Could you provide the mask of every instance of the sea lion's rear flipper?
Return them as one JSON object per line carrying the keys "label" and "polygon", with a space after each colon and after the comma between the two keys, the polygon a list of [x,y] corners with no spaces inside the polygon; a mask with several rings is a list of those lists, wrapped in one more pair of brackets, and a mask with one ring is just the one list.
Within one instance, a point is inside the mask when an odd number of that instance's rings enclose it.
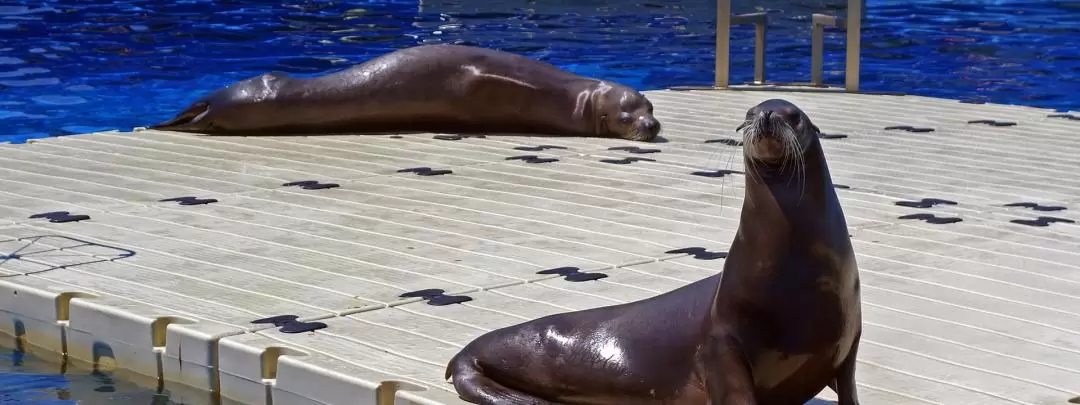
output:
{"label": "sea lion's rear flipper", "polygon": [[151,129],[160,130],[187,131],[198,131],[208,129],[208,124],[201,122],[209,111],[210,107],[209,103],[205,101],[200,101],[195,103],[183,111],[174,118],[148,127]]}
{"label": "sea lion's rear flipper", "polygon": [[481,405],[561,405],[529,394],[511,389],[493,380],[484,374],[475,357],[463,352],[455,356],[451,360],[446,369],[445,378],[453,378],[453,385],[463,400]]}

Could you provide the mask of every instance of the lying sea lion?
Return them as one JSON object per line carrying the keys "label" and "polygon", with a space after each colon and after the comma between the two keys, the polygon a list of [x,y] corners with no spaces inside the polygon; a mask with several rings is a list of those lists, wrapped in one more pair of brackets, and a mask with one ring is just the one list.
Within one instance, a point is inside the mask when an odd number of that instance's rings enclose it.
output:
{"label": "lying sea lion", "polygon": [[618,83],[579,76],[546,63],[519,55],[490,49],[455,45],[425,45],[398,50],[341,71],[313,78],[296,78],[276,73],[270,73],[240,81],[199,99],[172,119],[150,127],[151,129],[216,134],[243,134],[247,135],[339,133],[430,132],[455,133],[508,133],[565,136],[621,138],[636,141],[650,141],[661,131],[661,124],[654,116],[652,103],[640,92]]}

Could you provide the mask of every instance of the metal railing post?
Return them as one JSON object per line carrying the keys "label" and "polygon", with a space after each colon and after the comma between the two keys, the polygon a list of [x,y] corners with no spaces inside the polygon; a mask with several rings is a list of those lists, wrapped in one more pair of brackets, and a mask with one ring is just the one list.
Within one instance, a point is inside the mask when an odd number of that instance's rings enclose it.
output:
{"label": "metal railing post", "polygon": [[865,6],[865,0],[848,0],[848,13],[846,25],[847,36],[846,49],[845,87],[848,92],[857,92],[860,84],[861,29]]}
{"label": "metal railing post", "polygon": [[766,65],[765,61],[766,57],[767,31],[768,27],[766,14],[762,13],[761,21],[755,24],[755,73],[754,78],[755,84],[765,84],[765,79]]}
{"label": "metal railing post", "polygon": [[715,86],[721,88],[725,88],[729,86],[730,52],[731,5],[731,0],[717,0],[716,37],[715,62]]}
{"label": "metal railing post", "polygon": [[811,62],[811,85],[816,86],[824,86],[823,71],[824,39],[824,27],[828,26],[842,28],[845,26],[845,21],[837,17],[829,15],[816,13],[812,15]]}
{"label": "metal railing post", "polygon": [[765,60],[766,58],[767,33],[768,17],[766,12],[761,12],[757,13],[750,13],[733,16],[730,21],[730,25],[755,24],[755,46],[754,69],[754,84],[764,84],[765,80],[766,66]]}
{"label": "metal railing post", "polygon": [[845,89],[849,92],[857,92],[860,86],[861,48],[861,25],[865,10],[865,0],[848,0],[848,17],[845,19],[830,15],[822,14],[812,14],[811,63],[811,86],[824,86],[823,69],[824,39],[824,27],[831,27],[846,29],[845,78]]}
{"label": "metal railing post", "polygon": [[754,84],[761,84],[765,83],[767,34],[768,16],[765,12],[743,14],[733,16],[730,12],[730,0],[717,0],[716,48],[715,87],[724,88],[729,87],[730,65],[730,29],[732,25],[755,24],[755,30]]}

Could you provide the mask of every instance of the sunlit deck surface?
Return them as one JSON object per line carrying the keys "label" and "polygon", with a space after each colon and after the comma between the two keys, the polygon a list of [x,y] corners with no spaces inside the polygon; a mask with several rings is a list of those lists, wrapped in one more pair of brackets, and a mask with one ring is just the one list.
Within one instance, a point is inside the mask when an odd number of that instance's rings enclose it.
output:
{"label": "sunlit deck surface", "polygon": [[[1047,110],[907,96],[755,91],[648,91],[669,142],[650,144],[607,139],[501,136],[435,139],[432,134],[288,137],[211,137],[157,131],[111,132],[52,138],[0,148],[0,299],[2,332],[19,335],[32,350],[67,350],[71,358],[104,363],[167,380],[166,389],[219,387],[226,398],[252,404],[328,404],[354,404],[396,394],[400,403],[461,403],[443,376],[446,361],[464,345],[486,331],[550,314],[640,300],[719,272],[738,223],[743,191],[741,148],[728,141],[747,109],[763,99],[781,97],[799,104],[825,133],[844,135],[821,140],[850,226],[863,282],[864,327],[857,377],[863,404],[1064,404],[1080,394],[1080,224],[1080,122]],[[251,321],[285,314],[300,318],[285,329],[316,321],[328,326],[314,332],[284,333],[276,326]],[[445,306],[403,294],[431,288],[472,300]],[[608,277],[579,283],[539,271],[565,266]],[[91,218],[58,223],[31,215],[59,211]],[[282,184],[308,180],[340,187],[306,189]],[[421,175],[401,168],[451,169],[451,174]],[[217,199],[213,203],[185,205],[164,198]],[[189,403],[210,402],[210,396],[176,394]],[[550,163],[507,158],[524,155],[559,159]],[[610,148],[629,146],[660,151],[646,154]],[[836,398],[828,388],[820,396],[824,402]]]}

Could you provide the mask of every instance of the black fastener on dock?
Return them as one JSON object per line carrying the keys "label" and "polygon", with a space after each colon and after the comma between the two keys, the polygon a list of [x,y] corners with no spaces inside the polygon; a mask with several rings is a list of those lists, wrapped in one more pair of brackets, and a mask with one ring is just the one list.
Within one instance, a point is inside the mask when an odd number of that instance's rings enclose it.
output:
{"label": "black fastener on dock", "polygon": [[548,149],[569,149],[566,147],[554,145],[539,145],[535,146],[519,146],[512,148],[516,150],[527,151],[542,151]]}
{"label": "black fastener on dock", "polygon": [[712,252],[703,247],[686,247],[688,248],[683,248],[666,251],[667,254],[675,254],[684,253],[692,255],[693,258],[700,260],[714,260],[728,257],[728,252],[724,251],[718,251]]}
{"label": "black fastener on dock", "polygon": [[303,189],[308,190],[326,189],[331,188],[340,187],[340,185],[335,183],[320,183],[319,181],[311,180],[306,180],[302,181],[288,182],[281,185],[286,187],[293,186],[298,186]]}
{"label": "black fastener on dock", "polygon": [[541,158],[535,155],[521,155],[519,156],[514,156],[505,158],[505,160],[521,160],[525,162],[534,164],[556,162],[560,160],[556,158]]}
{"label": "black fastener on dock", "polygon": [[637,146],[621,146],[617,147],[611,147],[607,150],[620,150],[635,154],[659,153],[661,150],[652,148],[648,149],[644,149]]}
{"label": "black fastener on dock", "polygon": [[1028,208],[1037,211],[1055,211],[1066,210],[1066,207],[1062,206],[1050,206],[1042,205],[1038,203],[1030,202],[1020,202],[1016,203],[1010,203],[1002,205],[1008,207],[1019,207]]}
{"label": "black fastener on dock", "polygon": [[418,175],[425,176],[429,176],[449,174],[453,173],[452,170],[447,169],[443,169],[435,170],[428,167],[417,167],[413,168],[409,168],[397,170],[398,173],[405,173],[412,172]]}
{"label": "black fastener on dock", "polygon": [[931,132],[936,131],[932,128],[924,127],[915,127],[908,125],[901,125],[899,126],[891,126],[883,128],[886,130],[903,130],[908,132],[919,133]]}
{"label": "black fastener on dock", "polygon": [[739,171],[733,170],[722,169],[714,171],[697,171],[690,173],[693,175],[712,178],[723,177],[727,175],[734,174],[742,174],[744,173]]}
{"label": "black fastener on dock", "polygon": [[562,276],[564,280],[572,282],[577,282],[592,281],[608,277],[608,275],[604,273],[594,272],[581,272],[579,267],[570,267],[568,266],[538,271],[536,274],[556,274]]}
{"label": "black fastener on dock", "polygon": [[924,198],[918,201],[898,201],[894,202],[895,205],[910,208],[930,208],[937,205],[957,205],[957,202],[948,200],[933,198]]}
{"label": "black fastener on dock", "polygon": [[933,214],[925,213],[918,214],[912,214],[900,216],[897,219],[908,219],[923,220],[930,224],[948,224],[961,222],[964,219],[957,217],[939,217]]}
{"label": "black fastener on dock", "polygon": [[74,215],[67,211],[54,211],[56,212],[51,212],[36,214],[29,216],[30,219],[46,218],[50,221],[48,222],[57,223],[76,222],[90,219],[90,215],[78,214]]}
{"label": "black fastener on dock", "polygon": [[425,299],[428,305],[438,306],[442,306],[467,302],[473,300],[473,298],[465,295],[446,295],[444,289],[425,289],[404,293],[398,296],[402,298],[417,297]]}
{"label": "black fastener on dock", "polygon": [[168,198],[159,200],[159,202],[178,202],[178,205],[200,205],[214,203],[219,201],[212,198],[202,199],[192,196],[185,196],[183,197]]}
{"label": "black fastener on dock", "polygon": [[254,324],[272,324],[276,327],[279,327],[279,331],[283,333],[296,333],[309,332],[321,329],[328,328],[327,324],[320,322],[301,322],[297,320],[299,316],[293,315],[280,315],[267,318],[260,319],[250,322]]}
{"label": "black fastener on dock", "polygon": [[1009,221],[1018,224],[1036,227],[1046,227],[1053,223],[1076,223],[1076,221],[1070,219],[1055,217],[1041,216],[1033,220],[1027,219],[1016,219]]}
{"label": "black fastener on dock", "polygon": [[627,157],[620,159],[603,159],[599,161],[604,163],[619,164],[628,164],[639,161],[647,161],[654,162],[657,160],[647,158],[633,157]]}
{"label": "black fastener on dock", "polygon": [[981,120],[971,120],[966,123],[971,124],[984,124],[992,126],[1001,127],[1014,126],[1018,124],[1016,122],[1006,121],[999,121],[987,119]]}

